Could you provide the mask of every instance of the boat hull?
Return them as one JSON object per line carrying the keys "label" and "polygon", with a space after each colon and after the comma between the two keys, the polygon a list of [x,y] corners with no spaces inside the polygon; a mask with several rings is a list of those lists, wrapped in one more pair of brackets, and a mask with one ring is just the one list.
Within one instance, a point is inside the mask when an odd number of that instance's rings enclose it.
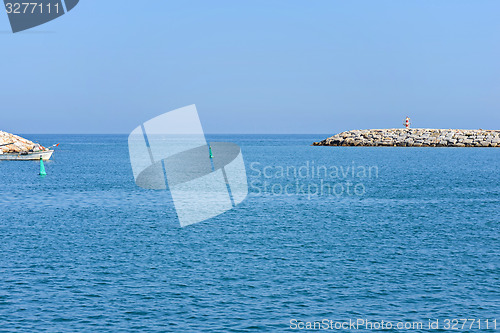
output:
{"label": "boat hull", "polygon": [[32,152],[22,155],[23,154],[14,153],[10,153],[0,154],[0,161],[5,160],[14,160],[18,161],[29,160],[40,160],[40,158],[45,161],[50,159],[54,151],[52,150],[47,150],[49,151]]}

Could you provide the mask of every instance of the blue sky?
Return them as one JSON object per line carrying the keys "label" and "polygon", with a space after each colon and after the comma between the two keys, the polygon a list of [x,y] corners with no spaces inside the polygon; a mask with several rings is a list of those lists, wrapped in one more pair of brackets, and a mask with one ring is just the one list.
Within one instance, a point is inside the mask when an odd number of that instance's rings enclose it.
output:
{"label": "blue sky", "polygon": [[206,133],[334,133],[350,129],[400,127],[406,114],[411,117],[414,127],[500,129],[500,2],[492,0],[388,1],[283,0],[179,1],[152,0],[146,1],[82,0],[71,12],[53,21],[23,33],[11,34],[6,13],[0,14],[1,68],[0,97],[2,101],[0,129],[18,133],[127,133],[148,119],[178,107],[196,103]]}

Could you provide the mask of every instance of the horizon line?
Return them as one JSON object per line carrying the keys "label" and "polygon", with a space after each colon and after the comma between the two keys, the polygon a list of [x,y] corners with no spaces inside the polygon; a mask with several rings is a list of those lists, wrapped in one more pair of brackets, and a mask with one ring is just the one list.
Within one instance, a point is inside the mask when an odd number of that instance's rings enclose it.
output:
{"label": "horizon line", "polygon": [[[330,135],[330,133],[203,133],[206,135],[326,135]],[[8,133],[21,136],[22,135],[130,135],[130,133],[14,133],[8,132]]]}

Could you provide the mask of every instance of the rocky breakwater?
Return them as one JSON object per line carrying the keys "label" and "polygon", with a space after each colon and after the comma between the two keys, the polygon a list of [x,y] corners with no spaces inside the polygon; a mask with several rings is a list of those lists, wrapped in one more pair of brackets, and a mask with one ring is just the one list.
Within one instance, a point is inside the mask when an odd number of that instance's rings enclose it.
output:
{"label": "rocky breakwater", "polygon": [[18,153],[30,151],[33,151],[40,148],[39,144],[33,142],[18,136],[6,132],[0,131],[0,154],[7,153]]}
{"label": "rocky breakwater", "polygon": [[402,129],[383,129],[355,130],[347,131],[337,134],[322,141],[313,143],[314,146],[391,146],[414,147],[500,147],[500,130],[483,130],[439,129],[424,129],[420,128],[408,129],[404,128]]}

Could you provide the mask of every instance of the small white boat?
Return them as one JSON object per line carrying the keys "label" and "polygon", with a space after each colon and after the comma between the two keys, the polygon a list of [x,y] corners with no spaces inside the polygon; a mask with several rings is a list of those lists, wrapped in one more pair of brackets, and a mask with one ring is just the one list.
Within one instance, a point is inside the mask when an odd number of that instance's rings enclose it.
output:
{"label": "small white boat", "polygon": [[5,160],[41,160],[39,159],[45,160],[49,160],[53,154],[54,150],[48,149],[46,150],[42,150],[34,152],[7,153],[2,153],[0,150],[0,161]]}

